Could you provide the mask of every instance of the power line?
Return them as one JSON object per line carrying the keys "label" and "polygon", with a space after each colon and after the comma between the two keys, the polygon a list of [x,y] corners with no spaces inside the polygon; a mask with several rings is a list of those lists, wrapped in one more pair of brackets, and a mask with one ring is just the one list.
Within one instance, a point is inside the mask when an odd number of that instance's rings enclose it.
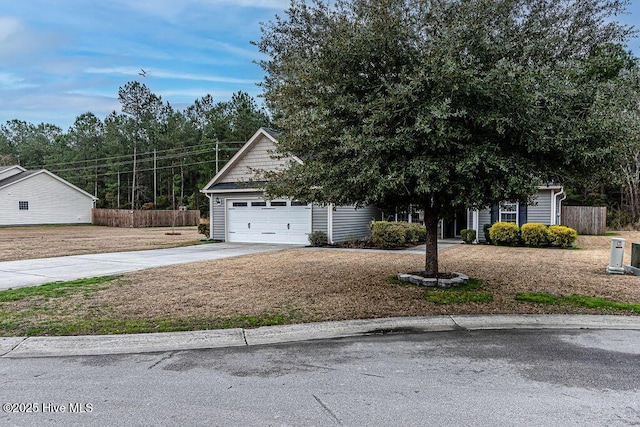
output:
{"label": "power line", "polygon": [[[134,160],[124,160],[126,161],[111,162],[105,165],[96,166],[95,164],[88,164],[85,166],[79,166],[60,169],[52,169],[51,172],[58,173],[86,170],[94,170],[97,168],[124,166],[132,164]],[[175,159],[183,157],[191,157],[195,155],[207,154],[208,153],[214,154],[215,152],[208,149],[203,149],[201,150],[179,152],[163,156],[157,156],[156,159],[158,161]],[[136,163],[152,162],[154,159],[153,152],[150,152],[151,156],[143,158],[139,158]],[[219,149],[219,151],[236,151],[239,149],[233,148],[228,148],[224,147]],[[84,161],[70,162],[66,164],[76,164],[82,162],[95,162],[95,160],[91,159]],[[127,158],[131,158],[132,155],[128,155]]]}
{"label": "power line", "polygon": [[[95,162],[97,161],[102,162],[115,159],[131,157],[131,154],[124,154],[120,155],[114,156],[87,159],[64,162],[48,163],[48,162],[39,166],[41,168],[46,168],[44,167],[71,165],[84,162]],[[216,142],[211,142],[198,145],[193,145],[181,147],[177,147],[155,151],[158,153],[180,150],[197,147],[215,147]],[[247,141],[226,141],[224,142],[218,142],[218,144],[245,144]],[[149,155],[153,155],[153,150],[148,152],[140,153],[139,156]],[[74,149],[69,149],[72,151]]]}

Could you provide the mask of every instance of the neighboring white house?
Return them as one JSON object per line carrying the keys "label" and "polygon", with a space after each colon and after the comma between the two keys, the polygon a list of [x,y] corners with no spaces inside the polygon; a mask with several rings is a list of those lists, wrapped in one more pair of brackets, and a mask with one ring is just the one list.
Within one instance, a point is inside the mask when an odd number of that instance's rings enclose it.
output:
{"label": "neighboring white house", "polygon": [[273,171],[286,168],[289,162],[303,162],[294,155],[284,159],[275,159],[272,155],[276,148],[277,141],[274,133],[265,129],[259,129],[249,140],[201,191],[210,199],[210,238],[232,242],[248,242],[309,244],[308,235],[316,231],[322,231],[326,233],[331,244],[353,238],[364,238],[370,234],[369,225],[373,219],[380,219],[380,211],[372,206],[359,209],[348,206],[320,206],[303,201],[283,199],[266,200],[261,183],[247,184],[254,176],[253,170]]}
{"label": "neighboring white house", "polygon": [[91,212],[97,198],[50,172],[46,170],[39,170],[29,171],[18,165],[12,166],[0,166],[0,226],[13,225],[68,224],[91,224]]}

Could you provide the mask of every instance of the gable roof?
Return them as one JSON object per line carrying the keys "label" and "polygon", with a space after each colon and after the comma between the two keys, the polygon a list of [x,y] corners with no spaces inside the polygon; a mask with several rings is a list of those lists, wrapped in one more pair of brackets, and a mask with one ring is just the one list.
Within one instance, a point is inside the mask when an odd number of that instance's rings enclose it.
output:
{"label": "gable roof", "polygon": [[25,171],[26,170],[22,167],[18,165],[11,165],[7,166],[0,166],[0,172],[4,172],[3,171],[15,168],[17,168],[23,171]]}
{"label": "gable roof", "polygon": [[23,171],[17,174],[4,179],[0,179],[0,189],[7,187],[16,183],[20,182],[38,175],[45,174],[64,184],[88,197],[92,198],[94,200],[98,200],[98,198],[85,191],[52,173],[44,169],[28,171],[23,168],[19,166]]}
{"label": "gable roof", "polygon": [[[214,186],[219,183],[229,170],[233,169],[242,158],[260,141],[263,136],[271,140],[274,144],[278,143],[276,138],[277,132],[270,129],[260,128],[219,171],[203,188],[202,192],[207,192],[212,190]],[[301,159],[292,155],[289,157],[301,164],[303,163]],[[234,184],[234,188],[240,189],[239,184]],[[223,189],[232,189],[227,186]],[[242,188],[246,189],[246,185]]]}

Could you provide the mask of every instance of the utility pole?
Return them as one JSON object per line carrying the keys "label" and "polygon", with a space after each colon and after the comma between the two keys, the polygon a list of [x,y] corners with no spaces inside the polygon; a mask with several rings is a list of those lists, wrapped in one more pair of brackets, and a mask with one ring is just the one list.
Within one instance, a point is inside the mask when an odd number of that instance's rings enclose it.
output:
{"label": "utility pole", "polygon": [[154,209],[158,208],[157,207],[157,151],[154,147],[154,179],[153,177],[154,183]]}
{"label": "utility pole", "polygon": [[215,146],[216,164],[216,175],[217,175],[219,167],[218,164],[219,166],[218,160],[219,162],[219,142],[216,138]]}

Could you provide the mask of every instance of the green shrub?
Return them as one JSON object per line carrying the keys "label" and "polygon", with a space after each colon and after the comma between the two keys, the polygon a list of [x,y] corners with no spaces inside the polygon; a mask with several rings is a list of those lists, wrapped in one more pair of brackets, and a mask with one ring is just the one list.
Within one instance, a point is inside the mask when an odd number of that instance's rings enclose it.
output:
{"label": "green shrub", "polygon": [[521,230],[521,234],[523,242],[526,246],[537,247],[541,247],[548,246],[549,243],[547,231],[547,226],[541,223],[527,223],[522,225]]}
{"label": "green shrub", "polygon": [[198,224],[198,231],[201,235],[202,234],[208,238],[210,233],[209,221],[204,221],[200,220],[202,221]]}
{"label": "green shrub", "polygon": [[488,223],[483,225],[483,232],[485,237],[485,241],[489,244],[493,244],[492,243],[490,236],[490,229],[492,225]]}
{"label": "green shrub", "polygon": [[463,241],[467,244],[472,244],[476,239],[476,231],[472,229],[463,229],[462,231],[461,229],[461,234]]}
{"label": "green shrub", "polygon": [[327,245],[328,241],[327,235],[325,232],[321,231],[316,231],[311,233],[308,237],[310,244],[315,247],[318,247]]}
{"label": "green shrub", "polygon": [[381,221],[373,223],[371,234],[371,239],[373,244],[378,247],[387,248],[392,248],[404,245],[406,242],[406,228],[400,223]]}
{"label": "green shrub", "polygon": [[516,223],[508,222],[496,222],[491,227],[489,231],[491,242],[496,245],[509,246],[518,246],[521,242],[521,236],[520,229]]}
{"label": "green shrub", "polygon": [[419,224],[411,223],[412,224],[400,222],[405,229],[405,239],[407,243],[415,243],[424,242],[426,239],[426,230],[425,226]]}
{"label": "green shrub", "polygon": [[565,226],[556,225],[548,226],[547,233],[550,245],[555,247],[566,248],[571,247],[577,238],[578,234],[576,230]]}

